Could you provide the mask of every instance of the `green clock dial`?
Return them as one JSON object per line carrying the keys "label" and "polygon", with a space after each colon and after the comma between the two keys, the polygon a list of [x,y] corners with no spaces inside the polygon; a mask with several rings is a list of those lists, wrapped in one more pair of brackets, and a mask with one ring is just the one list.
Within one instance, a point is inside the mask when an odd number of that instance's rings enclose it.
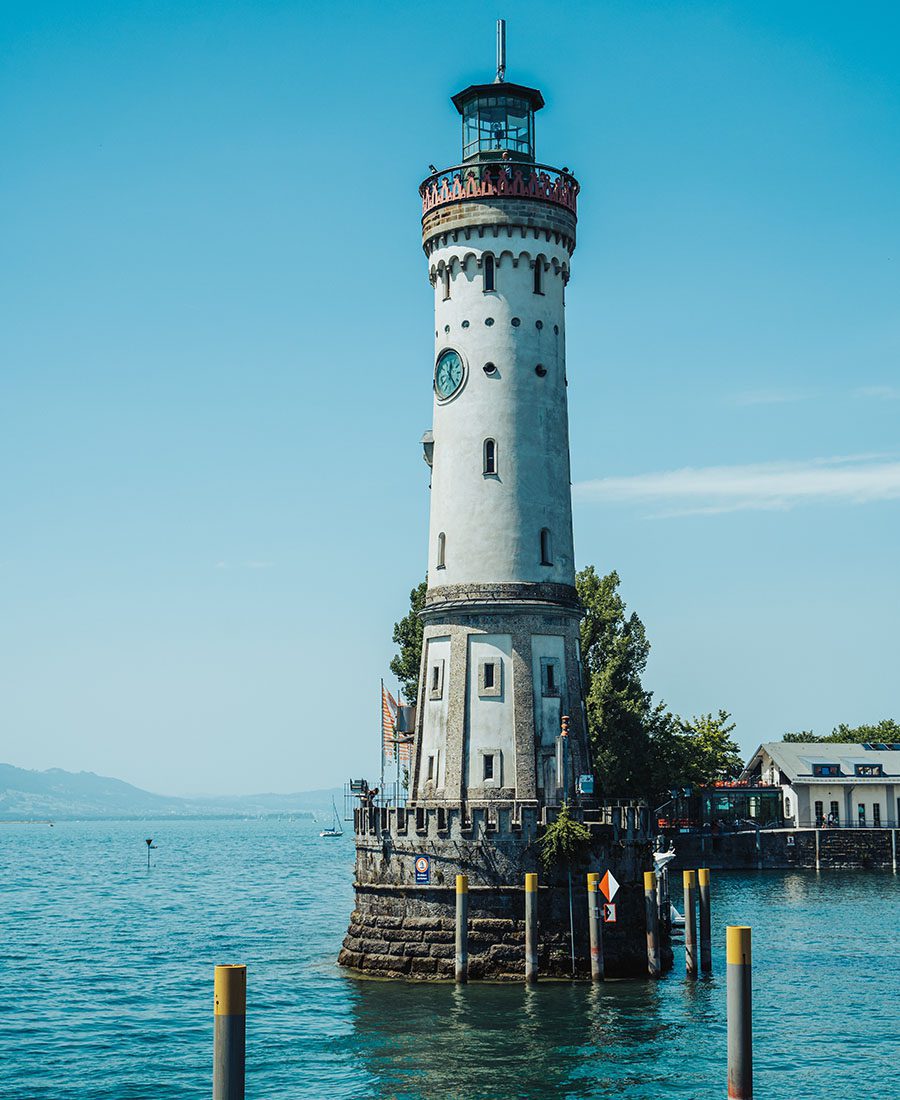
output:
{"label": "green clock dial", "polygon": [[455,350],[446,350],[439,356],[435,370],[435,390],[440,399],[448,399],[460,388],[464,375],[464,367],[460,356]]}

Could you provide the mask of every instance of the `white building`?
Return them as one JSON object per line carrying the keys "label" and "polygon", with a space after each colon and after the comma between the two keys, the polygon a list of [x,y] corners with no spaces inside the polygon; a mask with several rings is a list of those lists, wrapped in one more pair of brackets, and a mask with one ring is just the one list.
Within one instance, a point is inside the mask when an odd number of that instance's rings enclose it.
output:
{"label": "white building", "polygon": [[[579,645],[580,606],[575,588],[565,359],[565,291],[575,244],[577,183],[569,172],[535,163],[534,115],[545,104],[539,90],[506,82],[502,64],[495,82],[468,87],[452,98],[462,120],[462,164],[432,174],[421,186],[423,247],[434,292],[433,426],[423,441],[432,477],[425,626],[411,792],[411,803],[507,802],[516,805],[558,803],[588,766]],[[564,764],[559,734],[563,715],[570,717]]]}
{"label": "white building", "polygon": [[900,744],[846,744],[826,742],[774,742],[761,745],[752,756],[740,778],[755,783],[778,785],[782,787],[785,824],[796,827],[811,827],[824,823],[865,827],[895,827],[900,825]]}

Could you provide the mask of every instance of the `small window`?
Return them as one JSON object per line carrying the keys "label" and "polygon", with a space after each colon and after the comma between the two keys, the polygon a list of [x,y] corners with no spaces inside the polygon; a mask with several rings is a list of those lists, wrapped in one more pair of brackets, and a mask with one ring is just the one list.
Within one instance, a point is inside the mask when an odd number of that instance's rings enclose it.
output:
{"label": "small window", "polygon": [[858,821],[859,825],[864,826],[866,821],[866,812],[864,804],[860,803],[858,806]]}
{"label": "small window", "polygon": [[813,764],[812,770],[814,776],[821,777],[827,777],[840,776],[842,771],[839,764]]}
{"label": "small window", "polygon": [[875,802],[872,807],[873,811],[873,825],[876,827],[880,827],[881,823],[880,804],[881,803]]}
{"label": "small window", "polygon": [[540,536],[541,565],[548,566],[552,565],[551,544],[551,536],[549,528],[542,528]]}
{"label": "small window", "polygon": [[442,698],[443,690],[444,668],[444,660],[437,660],[432,664],[428,682],[429,698],[433,700]]}
{"label": "small window", "polygon": [[432,670],[432,691],[436,691],[439,687],[440,679],[440,671],[438,666],[435,666]]}
{"label": "small window", "polygon": [[840,818],[839,803],[836,801],[830,801],[830,814],[833,824],[835,825],[839,824]]}
{"label": "small window", "polygon": [[442,272],[443,294],[444,301],[451,298],[450,288],[450,271],[449,267],[445,267]]}
{"label": "small window", "polygon": [[485,754],[483,757],[483,780],[492,780],[494,777],[494,754]]}
{"label": "small window", "polygon": [[542,695],[546,697],[558,697],[560,694],[560,683],[559,668],[557,660],[553,658],[541,658],[541,675]]}
{"label": "small window", "polygon": [[486,375],[490,376],[496,373],[497,369],[494,363],[489,362],[484,364],[483,370]]}
{"label": "small window", "polygon": [[438,536],[437,567],[439,569],[445,568],[446,536],[442,531]]}
{"label": "small window", "polygon": [[857,776],[866,777],[880,777],[883,773],[882,765],[878,764],[857,764],[854,769]]}
{"label": "small window", "polygon": [[429,755],[427,761],[427,781],[433,781],[435,777],[435,758],[433,755]]}
{"label": "small window", "polygon": [[538,364],[535,368],[535,372],[538,376],[544,378],[547,374],[547,368],[542,364]]}
{"label": "small window", "polygon": [[485,292],[495,291],[495,261],[493,255],[485,254],[483,262],[484,283],[483,288]]}
{"label": "small window", "polygon": [[496,441],[492,439],[486,439],[484,443],[483,456],[483,473],[486,475],[496,475],[497,471]]}
{"label": "small window", "polygon": [[484,665],[483,685],[485,689],[493,688],[495,684],[495,665],[489,662]]}
{"label": "small window", "polygon": [[556,686],[555,679],[555,666],[551,663],[547,665],[547,685],[548,691],[552,692],[555,691]]}
{"label": "small window", "polygon": [[536,294],[543,294],[543,266],[541,262],[536,260],[533,271],[533,292]]}
{"label": "small window", "polygon": [[815,823],[817,827],[821,827],[824,821],[824,810],[822,801],[815,801],[814,805]]}
{"label": "small window", "polygon": [[491,659],[480,660],[478,664],[478,693],[481,698],[487,697],[500,698],[502,694],[502,676],[503,670],[501,658],[496,657]]}

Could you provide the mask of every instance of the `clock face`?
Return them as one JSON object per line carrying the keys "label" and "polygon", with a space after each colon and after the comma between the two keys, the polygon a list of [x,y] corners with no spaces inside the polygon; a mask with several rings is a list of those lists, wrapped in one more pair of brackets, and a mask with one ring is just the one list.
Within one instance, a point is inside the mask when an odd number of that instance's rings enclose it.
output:
{"label": "clock face", "polygon": [[461,386],[464,375],[464,368],[460,355],[455,351],[451,349],[443,352],[438,359],[435,371],[435,389],[439,398],[445,400],[451,397]]}

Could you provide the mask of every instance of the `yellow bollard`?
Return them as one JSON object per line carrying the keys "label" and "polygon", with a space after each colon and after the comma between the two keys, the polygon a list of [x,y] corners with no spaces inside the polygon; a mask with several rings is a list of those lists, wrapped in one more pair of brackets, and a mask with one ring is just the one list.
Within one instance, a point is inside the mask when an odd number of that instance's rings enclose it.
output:
{"label": "yellow bollard", "polygon": [[246,979],[246,965],[216,965],[214,977],[214,1067],[213,1100],[244,1100],[245,1094]]}
{"label": "yellow bollard", "polygon": [[695,977],[697,973],[696,924],[696,871],[686,869],[683,873],[684,901],[684,918],[685,922],[684,931],[686,976]]}
{"label": "yellow bollard", "polygon": [[652,871],[646,871],[644,875],[644,893],[648,964],[648,972],[651,977],[659,977],[661,968],[659,940],[659,929],[657,895],[657,881],[656,874]]}
{"label": "yellow bollard", "polygon": [[467,983],[468,971],[468,875],[458,874],[456,878],[456,915],[455,938],[455,982],[462,984]]}
{"label": "yellow bollard", "polygon": [[727,981],[726,998],[727,1007],[728,1093],[729,1100],[752,1100],[752,1035],[751,928],[746,926],[728,926],[726,940]]}
{"label": "yellow bollard", "polygon": [[538,980],[537,931],[537,906],[538,874],[528,872],[525,876],[525,981],[532,984]]}
{"label": "yellow bollard", "polygon": [[697,871],[699,903],[699,930],[700,968],[702,973],[707,974],[712,973],[711,915],[710,872],[708,868],[702,868]]}
{"label": "yellow bollard", "polygon": [[590,947],[591,977],[593,981],[603,981],[605,976],[604,968],[603,944],[599,892],[599,883],[600,875],[596,873],[588,873],[587,878]]}

